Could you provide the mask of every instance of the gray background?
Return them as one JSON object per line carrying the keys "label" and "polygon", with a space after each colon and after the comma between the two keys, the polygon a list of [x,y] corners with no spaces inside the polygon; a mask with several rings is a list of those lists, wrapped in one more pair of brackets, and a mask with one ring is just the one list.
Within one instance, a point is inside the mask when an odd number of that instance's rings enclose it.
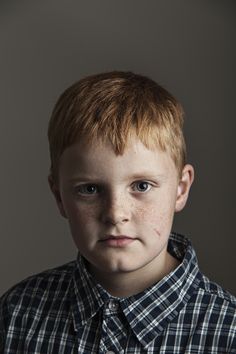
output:
{"label": "gray background", "polygon": [[174,229],[188,235],[196,248],[201,269],[211,278],[236,295],[235,272],[235,259],[236,239],[234,230],[235,208],[235,145],[234,141],[236,92],[235,88],[236,38],[236,11],[235,1],[183,0],[144,1],[130,0],[73,1],[69,0],[27,1],[0,1],[0,155],[1,172],[0,177],[1,199],[0,210],[1,220],[0,241],[0,293],[22,279],[32,274],[64,263],[74,258],[76,251],[66,223],[59,215],[47,184],[49,161],[46,131],[51,111],[58,96],[68,85],[85,75],[109,70],[129,70],[150,76],[171,91],[183,104],[186,114],[185,128],[190,162],[195,166],[196,177],[186,209],[176,217]]}

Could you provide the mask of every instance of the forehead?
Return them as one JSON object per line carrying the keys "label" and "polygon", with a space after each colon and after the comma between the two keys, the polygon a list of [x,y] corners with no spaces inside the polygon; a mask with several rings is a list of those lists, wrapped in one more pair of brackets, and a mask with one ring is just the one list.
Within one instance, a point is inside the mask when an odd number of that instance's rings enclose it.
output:
{"label": "forehead", "polygon": [[120,155],[116,154],[110,142],[106,142],[104,143],[97,141],[90,144],[86,144],[81,141],[74,144],[67,148],[63,153],[60,160],[59,172],[74,175],[81,173],[86,173],[94,175],[103,173],[110,174],[139,173],[140,171],[150,173],[167,173],[177,171],[174,163],[168,152],[164,152],[157,148],[153,149],[148,149],[138,138],[132,138],[128,143],[123,154]]}

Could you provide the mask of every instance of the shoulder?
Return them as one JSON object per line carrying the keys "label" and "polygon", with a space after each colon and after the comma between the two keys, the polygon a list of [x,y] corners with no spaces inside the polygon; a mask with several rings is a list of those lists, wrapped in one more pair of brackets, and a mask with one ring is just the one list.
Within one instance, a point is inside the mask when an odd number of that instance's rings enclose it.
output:
{"label": "shoulder", "polygon": [[12,339],[16,334],[18,336],[32,326],[32,324],[37,325],[38,321],[49,316],[53,324],[58,315],[66,317],[70,304],[70,283],[73,277],[76,260],[56,268],[44,271],[29,277],[9,289],[0,299],[0,353],[4,347],[7,336]]}
{"label": "shoulder", "polygon": [[207,299],[211,300],[211,303],[216,304],[222,305],[225,304],[235,312],[236,310],[236,297],[232,295],[232,294],[221,287],[221,286],[214,282],[204,275],[202,275],[202,280],[199,285],[199,293]]}
{"label": "shoulder", "polygon": [[36,308],[39,303],[46,300],[55,299],[55,294],[57,298],[63,298],[68,290],[68,287],[71,280],[75,264],[75,260],[59,267],[43,271],[43,272],[33,275],[23,280],[9,289],[0,299],[0,310],[4,311],[8,310],[10,313],[17,305],[23,310],[30,306],[32,308],[33,304]]}
{"label": "shoulder", "polygon": [[236,347],[236,298],[231,294],[216,283],[209,280],[206,276],[202,275],[201,280],[186,305],[181,311],[180,313],[184,320],[185,325],[190,329],[191,335],[194,341],[205,348],[204,346],[211,348],[216,346],[219,352],[231,353]]}
{"label": "shoulder", "polygon": [[212,335],[215,337],[230,337],[235,343],[236,339],[236,297],[231,294],[216,283],[210,280],[203,274],[200,282],[198,287],[194,293],[192,298],[189,303],[190,308],[188,312],[193,314],[199,325],[208,329],[208,331],[212,331]]}

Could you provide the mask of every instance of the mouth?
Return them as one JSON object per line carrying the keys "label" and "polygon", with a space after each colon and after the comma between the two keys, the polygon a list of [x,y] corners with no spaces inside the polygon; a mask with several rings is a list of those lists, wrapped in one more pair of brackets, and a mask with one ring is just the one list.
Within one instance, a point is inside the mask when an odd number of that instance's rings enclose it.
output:
{"label": "mouth", "polygon": [[137,239],[130,236],[124,235],[108,235],[103,239],[99,241],[105,245],[111,247],[124,247],[132,243]]}

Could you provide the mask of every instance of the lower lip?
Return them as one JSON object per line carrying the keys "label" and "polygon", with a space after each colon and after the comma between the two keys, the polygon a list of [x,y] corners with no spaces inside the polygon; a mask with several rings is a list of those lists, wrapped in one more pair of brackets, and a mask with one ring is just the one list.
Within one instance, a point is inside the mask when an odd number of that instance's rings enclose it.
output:
{"label": "lower lip", "polygon": [[107,246],[114,247],[124,247],[132,243],[136,239],[126,238],[119,238],[117,239],[113,238],[109,238],[111,239],[107,239],[101,242],[105,243]]}

